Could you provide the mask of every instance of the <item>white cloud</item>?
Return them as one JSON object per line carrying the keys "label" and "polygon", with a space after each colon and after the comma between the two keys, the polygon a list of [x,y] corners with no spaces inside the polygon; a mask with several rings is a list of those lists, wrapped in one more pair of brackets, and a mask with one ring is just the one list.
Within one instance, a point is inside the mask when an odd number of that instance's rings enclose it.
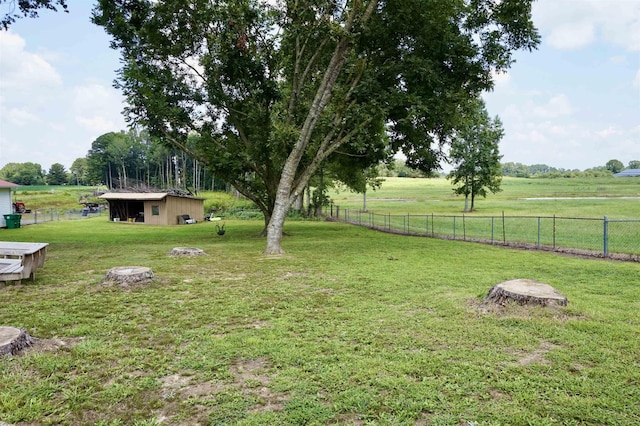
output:
{"label": "white cloud", "polygon": [[101,134],[116,130],[116,126],[114,122],[104,117],[98,116],[93,116],[89,117],[85,116],[77,116],[76,119],[77,122],[87,129],[95,133],[101,133]]}
{"label": "white cloud", "polygon": [[546,41],[552,46],[558,49],[574,49],[586,46],[592,43],[595,39],[595,25],[591,22],[584,21],[580,22],[569,22],[559,25],[552,29]]}
{"label": "white cloud", "polygon": [[89,83],[84,85],[75,87],[73,93],[72,107],[75,115],[76,122],[97,135],[111,131],[123,130],[123,117],[118,113],[122,108],[122,95],[113,88],[96,83]]}
{"label": "white cloud", "polygon": [[553,47],[560,49],[574,49],[584,47],[601,38],[610,43],[620,46],[629,51],[640,51],[640,2],[632,0],[541,0],[533,4],[533,21],[540,28],[543,40]]}
{"label": "white cloud", "polygon": [[503,88],[509,85],[510,77],[509,72],[505,71],[500,72],[492,71],[491,74],[493,80],[495,84],[495,88]]}
{"label": "white cloud", "polygon": [[552,96],[546,104],[535,106],[532,110],[534,115],[543,118],[553,118],[572,114],[573,109],[567,96],[563,94]]}
{"label": "white cloud", "polygon": [[30,91],[37,87],[54,87],[62,85],[62,80],[56,69],[52,66],[41,56],[25,50],[26,44],[23,38],[9,31],[0,31],[0,88],[4,91]]}
{"label": "white cloud", "polygon": [[626,63],[626,57],[622,55],[616,55],[618,56],[613,56],[609,58],[609,62],[613,63],[614,64],[622,64]]}
{"label": "white cloud", "polygon": [[33,114],[23,108],[11,108],[1,112],[6,116],[6,117],[9,122],[17,126],[22,126],[39,121],[39,119]]}
{"label": "white cloud", "polygon": [[611,136],[613,136],[619,133],[619,132],[614,126],[610,126],[602,130],[596,132],[596,135],[602,138],[607,138]]}

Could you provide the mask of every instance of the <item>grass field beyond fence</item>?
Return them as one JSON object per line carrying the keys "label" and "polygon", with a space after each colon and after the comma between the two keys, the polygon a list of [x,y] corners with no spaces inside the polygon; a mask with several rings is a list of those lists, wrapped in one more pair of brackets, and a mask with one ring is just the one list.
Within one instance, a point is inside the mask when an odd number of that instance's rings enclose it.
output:
{"label": "grass field beyond fence", "polygon": [[[49,242],[46,262],[34,282],[0,285],[0,324],[24,328],[40,341],[20,356],[0,358],[0,422],[18,425],[338,425],[637,425],[640,421],[640,271],[639,264],[566,257],[554,253],[522,251],[480,244],[387,234],[341,223],[290,221],[285,225],[284,256],[264,256],[261,220],[226,220],[226,235],[217,236],[213,222],[164,227],[110,222],[102,216],[54,222],[1,231],[3,241]],[[484,306],[480,302],[494,284],[514,278],[528,278],[551,284],[570,300],[568,307]],[[104,281],[105,273],[114,266],[152,267],[155,277],[148,282],[125,286]],[[170,257],[173,247],[198,247],[208,254],[198,257]]]}

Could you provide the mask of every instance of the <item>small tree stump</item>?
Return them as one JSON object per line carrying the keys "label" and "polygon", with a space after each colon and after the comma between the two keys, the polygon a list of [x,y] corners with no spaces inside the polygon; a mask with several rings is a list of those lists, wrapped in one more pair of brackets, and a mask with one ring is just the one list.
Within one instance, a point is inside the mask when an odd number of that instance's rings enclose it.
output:
{"label": "small tree stump", "polygon": [[527,279],[513,279],[496,285],[490,289],[483,302],[487,303],[492,302],[497,304],[504,305],[507,301],[512,300],[522,305],[529,304],[535,304],[545,306],[549,304],[556,304],[562,306],[567,306],[568,300],[557,290],[550,285]]}
{"label": "small tree stump", "polygon": [[151,268],[139,266],[126,266],[122,267],[116,267],[112,268],[107,272],[106,277],[107,279],[119,282],[123,284],[133,283],[147,280],[155,277],[151,269]]}
{"label": "small tree stump", "polygon": [[14,355],[23,349],[30,346],[34,343],[34,339],[23,329],[9,326],[0,326],[0,355]]}
{"label": "small tree stump", "polygon": [[187,256],[191,257],[195,256],[204,255],[206,254],[202,249],[189,247],[176,247],[171,250],[170,255],[173,256]]}

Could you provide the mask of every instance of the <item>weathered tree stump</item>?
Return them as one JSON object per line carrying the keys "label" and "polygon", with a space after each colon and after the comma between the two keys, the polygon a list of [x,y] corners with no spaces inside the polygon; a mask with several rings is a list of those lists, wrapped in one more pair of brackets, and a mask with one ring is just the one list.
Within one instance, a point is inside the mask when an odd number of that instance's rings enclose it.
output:
{"label": "weathered tree stump", "polygon": [[189,247],[176,247],[171,250],[170,255],[171,256],[188,256],[190,257],[204,255],[206,254],[202,249]]}
{"label": "weathered tree stump", "polygon": [[30,346],[34,343],[34,339],[23,329],[9,326],[0,326],[0,355],[15,355],[23,349]]}
{"label": "weathered tree stump", "polygon": [[106,274],[107,281],[108,280],[116,281],[122,284],[128,284],[148,280],[154,277],[154,275],[151,268],[139,266],[125,266],[123,267],[115,267],[110,269]]}
{"label": "weathered tree stump", "polygon": [[556,304],[562,306],[566,306],[569,302],[561,293],[550,285],[527,279],[513,279],[496,285],[489,290],[488,294],[483,301],[486,303],[491,302],[502,305],[509,301],[514,301],[522,305],[530,304],[545,306],[549,304]]}

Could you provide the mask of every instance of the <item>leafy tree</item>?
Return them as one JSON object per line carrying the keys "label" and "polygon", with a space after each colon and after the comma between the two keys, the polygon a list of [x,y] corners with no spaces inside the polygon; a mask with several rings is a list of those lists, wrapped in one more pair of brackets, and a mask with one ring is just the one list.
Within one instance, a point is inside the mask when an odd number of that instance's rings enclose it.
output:
{"label": "leafy tree", "polygon": [[34,18],[38,17],[38,9],[47,9],[57,11],[57,7],[62,7],[63,10],[68,13],[67,6],[67,0],[0,0],[0,5],[2,8],[7,10],[3,15],[0,24],[4,30],[8,30],[9,26],[18,19],[24,17]]}
{"label": "leafy tree", "polygon": [[62,185],[67,183],[67,173],[64,166],[59,163],[55,163],[51,165],[46,177],[46,181],[48,185]]}
{"label": "leafy tree", "polygon": [[522,164],[523,163],[506,162],[501,165],[504,176],[519,177],[526,178],[530,177],[529,166]]}
{"label": "leafy tree", "polygon": [[88,170],[87,157],[83,158],[77,158],[72,164],[70,168],[70,176],[68,180],[70,184],[82,185],[86,185],[88,181],[88,176],[87,178]]}
{"label": "leafy tree", "polygon": [[7,163],[0,171],[0,178],[19,185],[40,185],[44,184],[44,172],[42,169],[41,165],[30,162],[24,163]]}
{"label": "leafy tree", "polygon": [[486,110],[485,103],[478,99],[476,110],[469,115],[467,124],[459,128],[451,143],[450,160],[454,168],[447,176],[455,186],[454,193],[465,196],[465,207],[463,211],[467,211],[469,196],[471,199],[470,211],[474,211],[475,196],[487,197],[487,189],[493,193],[499,192],[502,178],[499,149],[498,145],[504,134],[501,122],[498,117],[491,119]]}
{"label": "leafy tree", "polygon": [[612,159],[607,162],[605,166],[611,173],[618,173],[624,170],[624,164],[620,161],[616,159]]}
{"label": "leafy tree", "polygon": [[628,169],[640,169],[640,160],[631,160],[628,165]]}
{"label": "leafy tree", "polygon": [[[339,151],[359,154],[388,152],[384,144],[389,143],[391,153],[401,149],[407,157],[407,165],[426,171],[436,168],[443,156],[441,148],[479,93],[492,87],[491,72],[510,67],[514,49],[534,49],[540,40],[531,20],[531,0],[471,1],[387,0],[284,0],[277,2],[238,0],[215,2],[207,0],[99,0],[92,19],[113,37],[112,47],[121,51],[123,64],[117,84],[127,97],[127,115],[130,122],[143,124],[154,137],[187,152],[258,205],[264,213],[267,237],[266,253],[281,253],[283,226],[288,210],[327,160]],[[186,146],[189,133],[200,135],[198,146]],[[370,164],[358,164],[362,171],[381,160],[369,155]]]}

